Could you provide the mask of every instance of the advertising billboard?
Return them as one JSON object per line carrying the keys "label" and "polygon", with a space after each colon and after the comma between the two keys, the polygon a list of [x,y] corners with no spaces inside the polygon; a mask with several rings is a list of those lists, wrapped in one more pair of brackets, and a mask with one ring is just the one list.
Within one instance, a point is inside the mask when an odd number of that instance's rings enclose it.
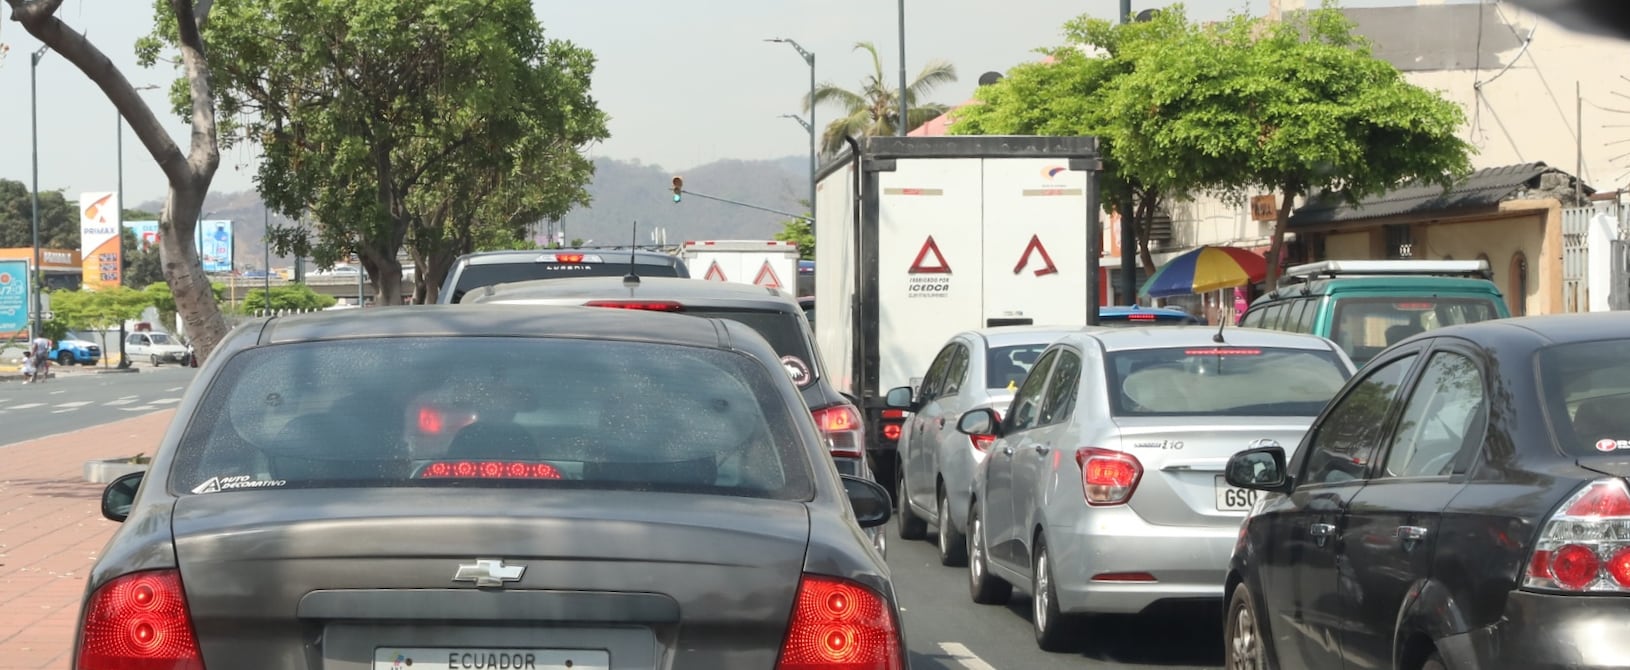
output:
{"label": "advertising billboard", "polygon": [[30,292],[28,278],[27,261],[15,260],[0,261],[0,334],[13,333],[27,329],[29,325],[29,310]]}
{"label": "advertising billboard", "polygon": [[124,225],[131,230],[136,240],[137,248],[144,252],[156,249],[158,245],[159,227],[159,221],[126,221]]}
{"label": "advertising billboard", "polygon": [[121,205],[116,192],[92,192],[80,194],[80,213],[82,274],[82,286],[86,291],[117,287],[121,282],[122,264],[121,233],[118,223]]}
{"label": "advertising billboard", "polygon": [[213,273],[220,272],[230,272],[234,269],[233,248],[233,222],[229,220],[214,220],[210,221],[201,221],[196,232],[196,244],[205,272]]}

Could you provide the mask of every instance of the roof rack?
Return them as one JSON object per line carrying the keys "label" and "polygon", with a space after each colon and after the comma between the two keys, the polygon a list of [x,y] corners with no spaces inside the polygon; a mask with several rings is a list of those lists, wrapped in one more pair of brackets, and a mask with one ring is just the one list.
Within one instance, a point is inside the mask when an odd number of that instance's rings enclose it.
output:
{"label": "roof rack", "polygon": [[1397,260],[1329,260],[1295,266],[1287,269],[1282,280],[1283,284],[1305,283],[1320,278],[1411,275],[1469,277],[1488,279],[1492,277],[1488,261],[1479,259],[1467,261]]}

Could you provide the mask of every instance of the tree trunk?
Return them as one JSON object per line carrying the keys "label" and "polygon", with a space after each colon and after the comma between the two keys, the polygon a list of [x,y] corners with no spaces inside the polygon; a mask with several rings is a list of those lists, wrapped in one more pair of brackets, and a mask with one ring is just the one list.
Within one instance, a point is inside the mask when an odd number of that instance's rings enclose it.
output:
{"label": "tree trunk", "polygon": [[12,19],[75,66],[103,91],[166,176],[169,186],[166,204],[160,217],[162,270],[175,298],[177,312],[186,325],[198,359],[205,360],[228,329],[194,246],[196,221],[220,160],[213,92],[200,31],[207,22],[212,0],[167,0],[177,19],[181,58],[192,96],[191,146],[185,155],[125,76],[100,49],[55,16],[63,0],[5,0],[13,8]]}
{"label": "tree trunk", "polygon": [[419,265],[419,271],[418,280],[424,283],[426,304],[431,304],[439,301],[439,292],[447,277],[450,272],[451,266],[456,260],[458,256],[453,250],[435,252],[428,255],[423,263]]}
{"label": "tree trunk", "polygon": [[1272,232],[1269,252],[1266,258],[1267,264],[1267,273],[1265,281],[1266,289],[1271,292],[1277,286],[1282,259],[1284,239],[1297,191],[1293,186],[1286,184],[1282,189],[1281,202],[1277,212]]}
{"label": "tree trunk", "polygon": [[1140,261],[1146,276],[1153,276],[1157,269],[1150,250],[1150,236],[1152,228],[1152,221],[1159,204],[1159,197],[1149,195],[1146,191],[1140,199],[1136,223],[1137,242]]}

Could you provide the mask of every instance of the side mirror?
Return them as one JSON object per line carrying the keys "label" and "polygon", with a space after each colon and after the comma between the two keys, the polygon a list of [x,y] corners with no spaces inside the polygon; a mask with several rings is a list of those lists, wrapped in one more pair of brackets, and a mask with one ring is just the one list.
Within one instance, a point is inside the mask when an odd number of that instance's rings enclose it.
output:
{"label": "side mirror", "polygon": [[956,429],[965,434],[978,437],[993,436],[999,436],[1000,426],[1000,420],[994,410],[987,408],[981,408],[968,411],[961,416]]}
{"label": "side mirror", "polygon": [[1252,449],[1237,453],[1228,460],[1225,471],[1225,478],[1228,484],[1235,487],[1265,491],[1278,492],[1289,491],[1285,453],[1282,447],[1271,446]]}
{"label": "side mirror", "polygon": [[889,494],[881,485],[866,479],[842,474],[843,485],[851,506],[861,527],[868,528],[884,525],[890,520],[893,508]]}
{"label": "side mirror", "polygon": [[888,408],[908,410],[909,411],[913,409],[914,393],[912,387],[906,386],[904,387],[897,387],[889,390],[886,396],[885,403]]}
{"label": "side mirror", "polygon": [[108,484],[104,490],[101,501],[101,512],[106,519],[121,523],[127,519],[146,471],[140,471],[126,474],[117,478]]}

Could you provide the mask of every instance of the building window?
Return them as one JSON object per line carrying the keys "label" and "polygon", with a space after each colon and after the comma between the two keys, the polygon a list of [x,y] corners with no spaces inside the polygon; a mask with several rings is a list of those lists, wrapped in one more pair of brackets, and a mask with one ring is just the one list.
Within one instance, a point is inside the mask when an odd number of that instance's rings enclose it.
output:
{"label": "building window", "polygon": [[1510,310],[1513,316],[1524,316],[1526,312],[1526,300],[1528,293],[1528,264],[1524,252],[1518,251],[1512,257],[1510,264],[1510,277],[1509,292]]}
{"label": "building window", "polygon": [[1383,225],[1386,253],[1386,258],[1398,260],[1413,258],[1413,240],[1411,227],[1407,224]]}

